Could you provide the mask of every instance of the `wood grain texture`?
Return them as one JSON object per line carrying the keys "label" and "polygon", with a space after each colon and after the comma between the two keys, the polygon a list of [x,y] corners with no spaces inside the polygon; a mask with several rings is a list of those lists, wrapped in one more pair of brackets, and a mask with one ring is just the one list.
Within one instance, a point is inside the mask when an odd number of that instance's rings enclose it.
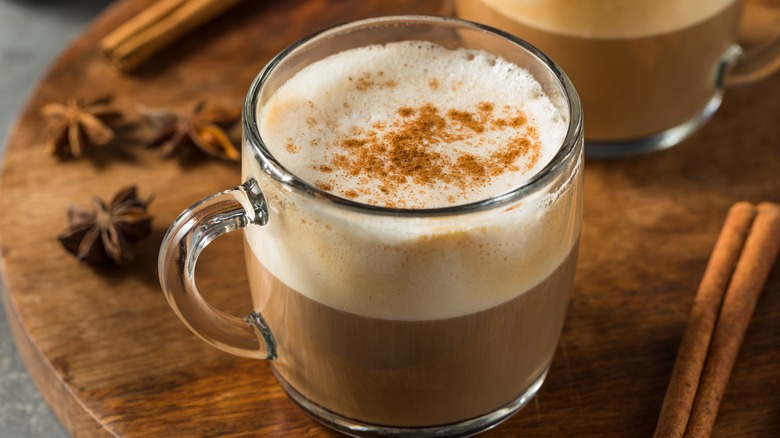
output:
{"label": "wood grain texture", "polygon": [[[156,273],[157,250],[165,230],[179,212],[199,198],[240,183],[238,165],[198,160],[163,160],[159,152],[140,147],[142,136],[95,150],[89,159],[60,162],[44,154],[39,109],[46,102],[110,91],[133,122],[136,104],[185,109],[201,99],[220,104],[240,104],[252,78],[271,56],[307,33],[354,18],[393,13],[435,13],[441,10],[441,1],[300,0],[247,2],[162,53],[155,61],[131,76],[119,75],[100,60],[95,42],[152,0],[126,0],[115,3],[55,62],[23,110],[9,141],[0,191],[0,232],[5,289],[4,302],[19,350],[36,384],[67,430],[75,436],[336,436],[306,416],[282,393],[266,363],[236,358],[211,348],[188,331],[169,308],[159,288]],[[654,428],[695,291],[729,206],[739,200],[780,202],[780,75],[750,87],[729,91],[715,118],[685,143],[663,153],[618,160],[586,162],[584,224],[576,284],[564,331],[548,380],[530,406],[484,436],[650,436]],[[776,265],[757,307],[715,425],[714,436],[779,436],[780,428],[780,270]],[[105,198],[127,183],[138,183],[141,196],[155,195],[151,210],[155,217],[153,236],[135,247],[136,260],[121,270],[91,269],[65,254],[54,236],[66,226],[65,211],[69,202],[86,205],[94,194]],[[205,252],[198,270],[199,286],[216,306],[240,316],[250,310],[239,234],[217,240]]]}

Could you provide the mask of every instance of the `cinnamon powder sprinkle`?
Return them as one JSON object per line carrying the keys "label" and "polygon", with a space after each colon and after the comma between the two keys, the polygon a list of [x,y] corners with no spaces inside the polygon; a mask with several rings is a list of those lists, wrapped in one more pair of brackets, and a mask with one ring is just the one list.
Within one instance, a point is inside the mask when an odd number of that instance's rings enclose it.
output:
{"label": "cinnamon powder sprinkle", "polygon": [[489,102],[480,102],[477,107],[480,112],[487,113],[492,113],[494,109],[494,104],[493,104]]}
{"label": "cinnamon powder sprinkle", "polygon": [[476,114],[465,111],[459,111],[454,109],[450,109],[447,114],[450,119],[458,122],[463,126],[468,128],[474,131],[474,132],[481,133],[485,131],[485,122],[474,118]]}
{"label": "cinnamon powder sprinkle", "polygon": [[[394,88],[398,85],[396,81],[392,79],[384,81],[376,80],[371,73],[367,72],[361,75],[357,80],[356,89],[360,91],[366,91],[372,88],[378,88],[382,89],[387,88]],[[384,71],[379,71],[376,75],[380,77],[384,76]],[[348,80],[353,81],[353,77],[349,77]]]}
{"label": "cinnamon powder sprinkle", "polygon": [[291,154],[295,154],[299,151],[298,148],[293,142],[292,138],[288,138],[287,142],[285,146],[286,150]]}
{"label": "cinnamon powder sprinkle", "polygon": [[[501,118],[494,116],[494,104],[482,101],[474,110],[450,109],[444,112],[432,104],[425,104],[416,108],[405,106],[397,110],[398,118],[387,123],[384,129],[354,129],[345,137],[330,146],[334,152],[327,163],[317,167],[324,173],[332,174],[326,180],[315,183],[322,190],[333,191],[333,185],[339,186],[339,174],[357,177],[361,183],[377,182],[377,188],[363,187],[356,190],[351,188],[342,192],[342,196],[352,199],[366,195],[365,202],[390,206],[405,206],[404,201],[395,196],[400,186],[414,184],[431,188],[450,186],[462,191],[489,183],[491,179],[508,172],[526,171],[536,165],[541,156],[538,132],[531,126],[526,126],[527,118],[521,110],[504,108]],[[484,137],[484,132],[510,130],[517,132],[509,141],[505,141],[490,153],[479,153],[479,147],[492,142]],[[442,147],[457,142],[465,149],[473,148],[475,153],[463,151],[455,154],[441,153]],[[455,196],[450,196],[448,202],[456,203]]]}
{"label": "cinnamon powder sprinkle", "polygon": [[402,107],[398,110],[398,114],[402,116],[403,117],[409,117],[413,115],[414,115],[414,109],[413,109],[409,107]]}
{"label": "cinnamon powder sprinkle", "polygon": [[322,190],[327,191],[332,191],[333,189],[332,185],[330,184],[319,181],[315,183],[316,187]]}

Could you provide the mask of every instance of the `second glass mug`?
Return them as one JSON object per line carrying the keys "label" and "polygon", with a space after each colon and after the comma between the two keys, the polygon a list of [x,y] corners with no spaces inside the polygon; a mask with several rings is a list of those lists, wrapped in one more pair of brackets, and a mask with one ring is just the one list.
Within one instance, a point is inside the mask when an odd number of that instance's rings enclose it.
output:
{"label": "second glass mug", "polygon": [[[490,428],[512,415],[535,395],[547,374],[563,325],[574,275],[581,222],[582,196],[582,118],[579,100],[569,80],[549,58],[523,41],[485,26],[445,17],[399,16],[362,20],[328,29],[297,42],[270,61],[250,86],[243,113],[242,185],[199,201],[180,215],[172,225],[160,249],[159,270],[162,287],[172,308],[190,329],[211,345],[238,356],[271,360],[278,381],[289,396],[318,421],[344,433],[363,436],[465,436]],[[565,138],[551,162],[528,181],[501,195],[473,203],[433,209],[405,209],[370,206],[332,195],[288,172],[268,150],[260,133],[258,112],[279,87],[301,69],[325,57],[352,48],[404,40],[426,40],[450,49],[465,48],[493,52],[529,70],[567,121]],[[202,249],[216,237],[239,228],[245,231],[245,254],[254,311],[242,320],[208,306],[194,283],[195,264]],[[363,313],[350,310],[349,300],[361,300],[370,295],[385,297],[383,305],[362,307]],[[309,287],[330,287],[341,299],[312,300]],[[452,312],[440,304],[456,300],[462,304]]]}
{"label": "second glass mug", "polygon": [[513,33],[535,45],[549,55],[565,70],[577,88],[588,120],[585,151],[587,157],[617,157],[664,149],[678,144],[711,118],[720,105],[724,88],[746,85],[763,78],[780,68],[780,37],[745,51],[736,44],[744,0],[599,0],[587,1],[553,0],[454,0],[457,16],[487,24]]}

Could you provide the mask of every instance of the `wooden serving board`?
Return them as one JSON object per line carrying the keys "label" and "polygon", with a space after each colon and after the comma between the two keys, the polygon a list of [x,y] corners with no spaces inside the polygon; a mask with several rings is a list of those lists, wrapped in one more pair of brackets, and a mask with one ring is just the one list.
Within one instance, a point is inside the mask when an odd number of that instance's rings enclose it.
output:
{"label": "wooden serving board", "polygon": [[[76,436],[335,436],[296,407],[276,384],[267,363],[237,358],[211,348],[188,331],[169,308],[159,288],[156,272],[157,249],[168,226],[180,211],[202,197],[240,183],[239,166],[211,161],[163,159],[158,151],[144,149],[137,137],[94,151],[88,159],[59,161],[44,154],[39,108],[46,103],[110,90],[133,121],[136,104],[185,109],[202,99],[214,104],[240,104],[252,78],[271,56],[307,33],[354,18],[393,13],[438,13],[441,1],[288,0],[284,1],[248,1],[172,47],[135,75],[119,75],[98,58],[97,40],[152,1],[126,0],[113,4],[54,64],[24,108],[9,142],[0,191],[0,226],[5,292],[3,298],[17,345],[34,381],[67,430]],[[729,91],[715,118],[688,141],[666,152],[619,160],[586,162],[584,224],[576,284],[564,331],[548,380],[530,406],[484,436],[651,436],[695,291],[729,205],[739,200],[780,202],[780,75],[750,87]],[[734,371],[714,430],[714,436],[780,436],[780,269],[776,266],[759,302]],[[67,203],[87,205],[94,194],[104,198],[130,183],[138,184],[141,196],[155,195],[151,210],[155,217],[153,235],[135,247],[135,261],[120,269],[94,269],[79,263],[61,248],[55,237],[66,226]],[[250,308],[239,233],[219,240],[207,249],[198,270],[199,286],[218,307],[240,316]]]}

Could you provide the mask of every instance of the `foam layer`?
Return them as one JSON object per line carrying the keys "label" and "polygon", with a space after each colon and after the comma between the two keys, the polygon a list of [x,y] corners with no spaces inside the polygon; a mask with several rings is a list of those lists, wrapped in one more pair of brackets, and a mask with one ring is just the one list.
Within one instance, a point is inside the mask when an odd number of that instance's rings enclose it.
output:
{"label": "foam layer", "polygon": [[340,53],[308,66],[283,85],[262,109],[260,116],[261,135],[273,155],[291,172],[326,191],[367,204],[407,208],[432,208],[467,203],[489,198],[516,187],[546,165],[557,151],[566,133],[567,121],[553,106],[532,76],[524,69],[485,52],[445,49],[432,43],[413,41],[364,47]]}
{"label": "foam layer", "polygon": [[649,36],[679,30],[710,18],[737,0],[478,0],[509,18],[529,26],[565,35],[599,38],[619,38]]}
{"label": "foam layer", "polygon": [[[332,184],[331,190],[344,196],[363,187],[362,170],[347,165],[360,155],[381,179],[389,179],[394,189],[390,198],[377,184],[355,199],[383,204],[393,200],[407,207],[451,205],[450,196],[457,196],[456,202],[466,202],[504,191],[531,176],[559,150],[569,114],[560,114],[525,70],[482,52],[450,51],[424,42],[373,46],[342,53],[308,67],[290,80],[260,111],[260,132],[267,145],[287,168],[310,182]],[[357,315],[396,320],[427,320],[459,316],[490,308],[517,297],[547,278],[571,253],[579,236],[581,208],[581,175],[578,170],[512,205],[461,216],[415,218],[363,214],[287,190],[265,177],[257,162],[244,159],[244,178],[254,177],[260,184],[269,208],[269,224],[245,228],[250,264],[260,264],[291,288],[320,303]],[[431,162],[412,156],[406,161],[425,165],[422,170],[433,170],[434,183],[430,187],[402,162],[393,170],[374,160],[382,149],[368,131],[377,138],[398,133],[409,135],[447,158],[436,162],[442,169],[430,169]],[[489,157],[507,151],[506,146],[514,137],[527,138],[529,153],[502,157],[510,163],[510,171],[490,174],[484,185],[468,165],[459,176],[469,184],[447,183],[442,171],[468,154],[483,157],[489,170],[498,165]],[[342,153],[347,164],[338,170],[325,171],[320,166],[340,167],[332,159]],[[420,130],[436,130],[428,123],[448,128],[434,136],[418,136]],[[262,310],[267,292],[255,292],[255,307]],[[389,145],[426,154],[398,139]],[[445,136],[468,136],[469,141],[440,142]],[[400,172],[411,172],[404,181],[397,181]],[[420,118],[415,130],[404,125]],[[435,107],[440,119],[432,116],[428,106]],[[468,128],[472,121],[484,130]],[[344,141],[363,144],[344,147]]]}

